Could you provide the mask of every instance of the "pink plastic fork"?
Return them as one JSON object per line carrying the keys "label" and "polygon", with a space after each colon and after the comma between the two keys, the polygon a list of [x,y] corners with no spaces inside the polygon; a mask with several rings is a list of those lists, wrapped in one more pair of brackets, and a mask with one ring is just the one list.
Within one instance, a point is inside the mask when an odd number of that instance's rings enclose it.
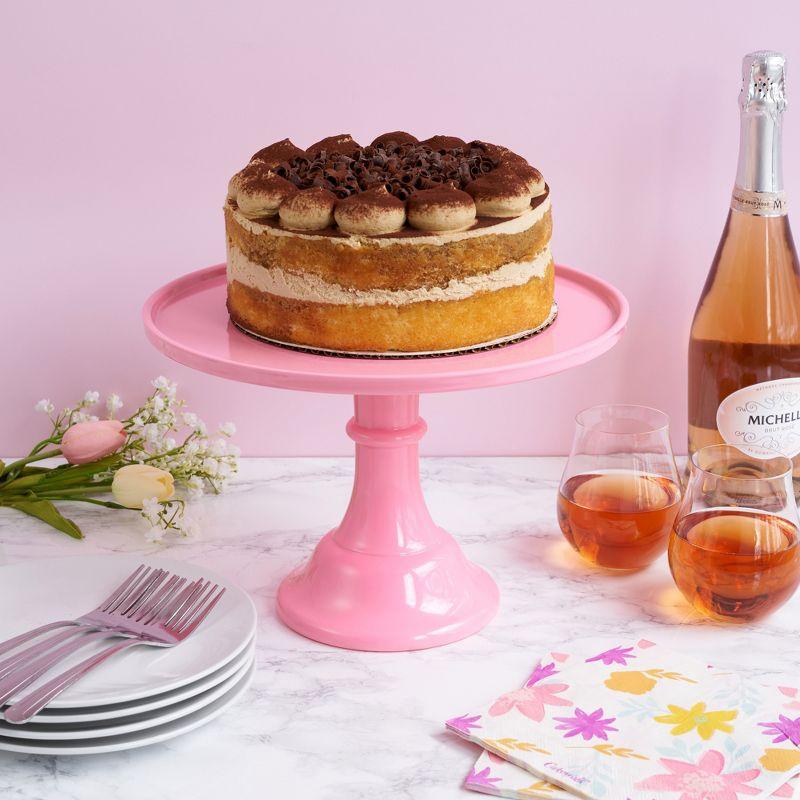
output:
{"label": "pink plastic fork", "polygon": [[[62,692],[104,661],[120,651],[139,644],[164,647],[174,646],[189,637],[205,619],[225,592],[225,588],[200,579],[183,587],[186,579],[170,576],[166,583],[145,601],[136,605],[129,614],[124,631],[121,626],[116,632],[100,631],[82,637],[81,642],[92,637],[115,635],[127,637],[60,674],[24,698],[11,704],[4,714],[5,721],[16,724],[27,722]],[[71,642],[60,649],[73,651],[78,642]],[[32,682],[25,679],[25,686]]]}

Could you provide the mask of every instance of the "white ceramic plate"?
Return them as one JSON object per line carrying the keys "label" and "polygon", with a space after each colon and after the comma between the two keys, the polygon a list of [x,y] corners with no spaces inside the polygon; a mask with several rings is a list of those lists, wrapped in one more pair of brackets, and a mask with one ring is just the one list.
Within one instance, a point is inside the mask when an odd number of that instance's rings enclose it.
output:
{"label": "white ceramic plate", "polygon": [[[218,670],[199,680],[172,691],[128,703],[113,704],[91,708],[57,709],[45,709],[33,718],[30,722],[42,725],[80,724],[85,725],[90,723],[120,719],[153,711],[176,704],[199,695],[215,687],[239,671],[252,660],[255,650],[255,644],[252,639],[246,650]],[[0,710],[0,721],[4,719]]]}
{"label": "white ceramic plate", "polygon": [[193,730],[209,722],[218,716],[241,697],[250,684],[255,668],[251,665],[244,675],[228,692],[200,710],[171,722],[141,731],[98,739],[84,739],[68,741],[52,741],[10,738],[0,736],[0,751],[50,755],[83,755],[112,752],[136,748],[165,741]]}
{"label": "white ceramic plate", "polygon": [[[81,708],[130,702],[177,689],[215,672],[242,652],[255,633],[257,613],[248,595],[225,579],[202,566],[160,558],[131,555],[94,555],[22,562],[0,568],[0,641],[56,619],[72,619],[94,608],[141,563],[164,568],[191,579],[205,577],[228,588],[207,619],[188,639],[173,648],[133,647],[108,660],[50,704],[50,708]],[[60,665],[65,669],[103,648],[103,643],[94,642]]]}
{"label": "white ceramic plate", "polygon": [[28,723],[20,726],[0,721],[0,737],[55,742],[69,740],[87,740],[121,735],[144,730],[177,720],[204,708],[225,694],[237,684],[255,663],[251,657],[240,669],[216,686],[199,695],[155,711],[119,720],[101,721],[88,724],[63,724],[59,725]]}

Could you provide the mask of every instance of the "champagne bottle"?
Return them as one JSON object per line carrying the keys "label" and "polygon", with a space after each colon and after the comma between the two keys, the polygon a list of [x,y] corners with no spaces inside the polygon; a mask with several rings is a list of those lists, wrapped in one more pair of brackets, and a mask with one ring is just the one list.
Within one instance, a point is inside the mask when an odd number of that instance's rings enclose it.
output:
{"label": "champagne bottle", "polygon": [[743,62],[743,83],[740,96],[741,132],[738,168],[725,228],[694,315],[689,344],[689,454],[706,445],[724,442],[741,446],[753,445],[777,450],[795,459],[795,476],[800,474],[800,412],[800,269],[788,219],[782,172],[782,119],[786,104],[784,75],[786,58],[778,52],[761,51],[747,55]]}

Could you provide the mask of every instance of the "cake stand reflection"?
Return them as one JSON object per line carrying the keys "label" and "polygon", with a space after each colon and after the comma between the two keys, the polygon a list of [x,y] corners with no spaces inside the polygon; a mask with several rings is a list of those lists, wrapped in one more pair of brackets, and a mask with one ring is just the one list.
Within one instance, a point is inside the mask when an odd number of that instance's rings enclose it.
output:
{"label": "cake stand reflection", "polygon": [[496,584],[483,569],[468,561],[452,536],[434,523],[424,501],[419,478],[418,443],[427,429],[419,413],[419,394],[497,386],[543,377],[588,362],[610,349],[621,337],[629,315],[625,296],[604,281],[571,268],[556,267],[557,322],[540,335],[502,348],[461,355],[410,359],[360,359],[318,355],[270,345],[247,336],[230,323],[225,307],[226,285],[225,264],[184,275],[153,293],[142,312],[148,339],[166,356],[189,367],[235,381],[302,391],[354,394],[356,410],[346,429],[355,444],[355,477],[351,500],[341,524],[323,537],[307,563],[286,577],[278,588],[278,614],[290,628],[314,640],[350,649],[388,651],[420,649],[450,643],[479,631],[496,613],[499,598]]}

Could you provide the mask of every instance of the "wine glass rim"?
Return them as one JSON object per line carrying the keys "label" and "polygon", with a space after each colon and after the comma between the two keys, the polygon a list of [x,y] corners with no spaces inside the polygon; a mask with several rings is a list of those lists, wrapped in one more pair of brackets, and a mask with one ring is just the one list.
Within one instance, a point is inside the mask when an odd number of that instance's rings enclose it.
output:
{"label": "wine glass rim", "polygon": [[[606,433],[610,435],[627,436],[649,436],[669,429],[670,420],[667,413],[654,407],[640,404],[628,403],[602,403],[579,410],[574,418],[575,424],[581,428],[586,429],[590,428],[600,433]],[[655,417],[660,418],[662,424],[648,423],[647,430],[632,432],[624,432],[609,430],[605,430],[601,427],[589,425],[582,417],[592,412],[596,412],[602,409],[627,410],[633,410],[651,413]]]}
{"label": "wine glass rim", "polygon": [[[773,449],[756,446],[745,445],[741,447],[735,444],[721,443],[704,446],[691,455],[691,461],[693,468],[705,474],[724,479],[733,477],[727,476],[714,469],[701,466],[699,462],[699,456],[715,451],[720,452],[727,450],[734,450],[740,452],[743,457],[763,461],[774,460],[783,462],[784,469],[769,475],[735,476],[736,481],[772,481],[791,475],[793,471],[793,464],[791,459],[783,453]],[[765,458],[761,458],[746,451],[757,450],[769,455]]]}

